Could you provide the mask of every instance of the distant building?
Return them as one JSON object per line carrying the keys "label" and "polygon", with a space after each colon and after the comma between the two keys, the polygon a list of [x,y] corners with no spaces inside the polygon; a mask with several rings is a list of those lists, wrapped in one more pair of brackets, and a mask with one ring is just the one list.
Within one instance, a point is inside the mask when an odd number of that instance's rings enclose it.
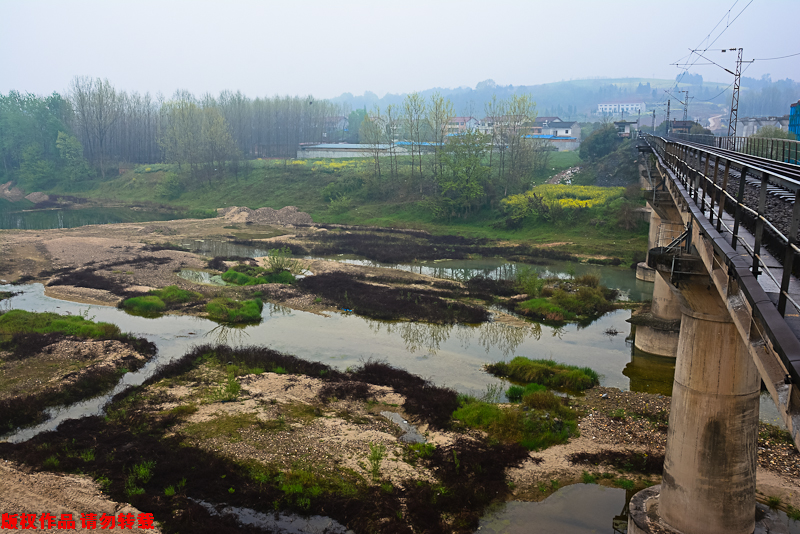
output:
{"label": "distant building", "polygon": [[790,110],[790,120],[788,128],[790,132],[795,135],[796,139],[800,140],[800,100],[796,103],[791,105]]}
{"label": "distant building", "polygon": [[617,121],[613,123],[617,130],[619,137],[627,138],[631,137],[631,131],[638,121]]}
{"label": "distant building", "polygon": [[[537,135],[551,135],[555,137],[570,137],[575,138],[579,143],[581,136],[581,129],[578,122],[567,122],[555,117],[553,121],[543,120],[538,117],[533,126],[532,134]],[[551,119],[549,116],[543,119]]]}
{"label": "distant building", "polygon": [[689,121],[677,120],[673,119],[670,128],[670,133],[683,134],[689,134],[692,127],[699,124],[694,121]]}
{"label": "distant building", "polygon": [[473,130],[478,129],[480,122],[477,118],[471,117],[454,117],[448,122],[447,129],[447,134],[462,133],[468,130]]}
{"label": "distant building", "polygon": [[598,104],[597,112],[601,114],[615,114],[624,112],[629,114],[640,113],[646,113],[646,106],[644,102],[638,102],[622,101],[620,102],[607,102]]}
{"label": "distant building", "polygon": [[[386,156],[390,155],[390,145],[386,144],[375,145],[363,144],[339,143],[302,143],[298,148],[297,155],[297,159],[332,158],[348,158],[373,157],[376,152],[381,156]],[[394,148],[394,155],[408,155],[408,150],[397,143]]]}
{"label": "distant building", "polygon": [[790,115],[786,115],[782,117],[773,116],[765,117],[748,117],[739,119],[737,127],[737,136],[748,137],[756,133],[762,128],[766,126],[773,126],[784,131],[788,130],[790,122]]}

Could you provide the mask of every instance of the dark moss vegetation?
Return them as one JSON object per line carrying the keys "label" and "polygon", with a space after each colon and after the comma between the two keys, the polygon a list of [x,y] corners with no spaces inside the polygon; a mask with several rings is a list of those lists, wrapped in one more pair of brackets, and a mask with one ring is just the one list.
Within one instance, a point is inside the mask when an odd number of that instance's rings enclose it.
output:
{"label": "dark moss vegetation", "polygon": [[530,359],[525,357],[517,356],[509,362],[499,362],[487,365],[486,371],[496,376],[508,378],[513,381],[525,384],[533,383],[552,388],[564,389],[574,391],[581,391],[599,385],[599,375],[593,370],[587,367],[579,367],[555,362],[551,360],[539,359]]}
{"label": "dark moss vegetation", "polygon": [[254,266],[258,264],[255,259],[239,256],[217,256],[208,261],[208,268],[211,269],[224,272],[228,269],[224,262],[229,261],[235,261],[241,264],[253,265]]}
{"label": "dark moss vegetation", "polygon": [[609,465],[621,471],[660,475],[663,471],[664,455],[660,453],[648,453],[628,450],[626,451],[612,451],[608,450],[597,453],[590,453],[586,452],[574,453],[568,456],[568,460],[574,464],[586,464],[594,466],[605,465]]}
{"label": "dark moss vegetation", "polygon": [[[150,341],[124,333],[115,325],[107,323],[96,323],[79,316],[62,316],[52,313],[36,313],[19,310],[12,310],[0,315],[0,351],[5,351],[1,361],[17,361],[32,358],[53,344],[66,339],[116,340],[126,344],[142,354],[154,355],[157,347]],[[98,395],[114,386],[117,382],[122,371],[111,367],[101,367],[88,370],[71,383],[30,394],[0,399],[0,433],[12,430],[16,427],[36,424],[47,420],[45,409],[49,407],[69,404]],[[143,364],[134,359],[124,363],[131,372]]]}
{"label": "dark moss vegetation", "polygon": [[550,248],[539,248],[527,245],[501,246],[495,241],[484,238],[470,238],[454,235],[434,235],[417,231],[401,231],[393,229],[371,228],[367,231],[361,231],[356,227],[349,231],[333,231],[311,234],[299,243],[281,242],[279,246],[289,248],[294,255],[329,256],[339,254],[351,254],[361,256],[374,261],[393,264],[440,259],[460,259],[501,256],[514,261],[523,261],[529,263],[540,263],[545,260],[568,260],[574,258],[570,254]]}
{"label": "dark moss vegetation", "polygon": [[[159,414],[144,407],[161,404],[160,392],[146,394],[141,386],[115,397],[107,412],[109,416],[78,419],[63,423],[57,432],[46,433],[20,444],[0,443],[0,455],[31,465],[62,471],[90,473],[96,479],[107,481],[104,489],[115,501],[130,502],[142,510],[153,513],[166,532],[232,532],[233,525],[229,520],[210,515],[193,503],[193,499],[252,508],[264,512],[284,511],[329,516],[358,533],[470,533],[476,530],[479,519],[488,505],[507,496],[510,490],[505,478],[505,468],[517,465],[527,457],[527,450],[517,445],[477,439],[458,438],[448,447],[409,448],[408,455],[435,473],[435,482],[406,481],[401,488],[387,483],[377,487],[345,470],[328,475],[298,460],[290,470],[251,461],[237,461],[194,446],[173,429],[189,411],[175,410]],[[389,384],[409,396],[405,407],[419,413],[423,421],[446,423],[457,400],[454,391],[438,388],[420,378],[378,362],[368,362],[351,373],[342,373],[319,362],[309,362],[261,347],[234,349],[223,346],[202,346],[160,370],[147,382],[176,377],[212,360],[226,367],[276,369],[318,377],[336,389],[336,395],[362,397],[367,394],[363,384]]]}
{"label": "dark moss vegetation", "polygon": [[122,297],[140,296],[139,294],[128,290],[126,285],[116,280],[97,274],[98,270],[122,266],[144,268],[157,265],[162,265],[172,262],[171,258],[150,256],[138,256],[133,258],[100,264],[87,263],[87,267],[78,270],[62,269],[55,271],[38,273],[42,276],[56,276],[46,284],[50,286],[68,285],[78,287],[106,290],[115,295]]}
{"label": "dark moss vegetation", "polygon": [[45,410],[49,407],[67,405],[100,395],[113,387],[120,380],[121,372],[112,368],[104,367],[91,369],[67,386],[58,389],[52,388],[38,393],[10,398],[0,399],[0,434],[12,431],[16,428],[39,424],[50,419]]}
{"label": "dark moss vegetation", "polygon": [[445,299],[431,291],[406,288],[389,287],[366,282],[364,277],[354,276],[339,272],[332,272],[304,278],[298,282],[298,286],[304,290],[318,295],[344,309],[371,318],[387,320],[400,318],[404,319],[446,324],[459,323],[479,323],[488,320],[489,312],[479,307]]}

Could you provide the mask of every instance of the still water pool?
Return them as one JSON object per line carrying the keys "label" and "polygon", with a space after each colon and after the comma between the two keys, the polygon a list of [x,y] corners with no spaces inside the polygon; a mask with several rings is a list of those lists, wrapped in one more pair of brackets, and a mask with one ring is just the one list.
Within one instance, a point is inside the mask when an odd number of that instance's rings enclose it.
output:
{"label": "still water pool", "polygon": [[186,216],[175,212],[151,211],[127,208],[86,208],[82,209],[46,209],[19,211],[8,211],[0,210],[0,229],[44,230],[50,229],[73,228],[86,225],[173,220],[182,218]]}

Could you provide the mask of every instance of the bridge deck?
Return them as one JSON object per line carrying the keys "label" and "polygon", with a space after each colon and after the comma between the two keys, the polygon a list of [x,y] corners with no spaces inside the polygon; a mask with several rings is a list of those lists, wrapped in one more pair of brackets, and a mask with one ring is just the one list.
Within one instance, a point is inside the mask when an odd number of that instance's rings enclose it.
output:
{"label": "bridge deck", "polygon": [[[783,276],[783,267],[780,261],[772,255],[769,251],[762,247],[759,255],[768,272],[762,268],[757,280],[769,298],[777,305],[780,289],[780,282]],[[752,262],[751,254],[755,244],[755,236],[746,229],[740,226],[738,232],[739,244],[736,250],[740,251],[740,255],[745,261]],[[800,340],[800,312],[788,302],[784,318],[796,337]],[[727,236],[729,244],[731,239],[734,222],[733,215],[724,212],[722,216],[722,234]],[[800,280],[794,276],[790,276],[788,293],[793,300],[800,304]],[[706,195],[705,209],[703,213],[707,219],[710,214],[710,196]],[[713,220],[716,221],[718,207],[714,207]]]}

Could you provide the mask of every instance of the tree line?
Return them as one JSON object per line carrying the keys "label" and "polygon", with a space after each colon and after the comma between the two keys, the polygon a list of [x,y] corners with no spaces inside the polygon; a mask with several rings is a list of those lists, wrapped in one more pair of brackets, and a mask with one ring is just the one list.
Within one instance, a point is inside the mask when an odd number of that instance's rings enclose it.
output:
{"label": "tree line", "polygon": [[454,104],[436,91],[427,98],[416,92],[407,95],[399,105],[375,106],[364,114],[360,127],[360,138],[370,158],[372,171],[369,177],[358,180],[346,177],[326,189],[325,196],[335,204],[342,202],[349,195],[396,196],[401,195],[425,198],[430,209],[440,217],[464,216],[483,207],[493,207],[500,198],[523,190],[530,185],[530,176],[546,169],[552,148],[547,140],[532,136],[532,128],[537,117],[536,106],[529,94],[517,94],[501,99],[494,97],[483,108],[484,123],[480,128],[465,124],[470,117],[456,117]]}
{"label": "tree line", "polygon": [[205,94],[198,98],[187,91],[178,91],[171,97],[118,90],[107,79],[75,77],[65,94],[54,93],[46,97],[12,91],[5,95],[0,94],[0,153],[2,178],[20,180],[31,187],[39,189],[60,180],[74,181],[117,171],[119,164],[136,164],[168,162],[187,166],[193,174],[220,167],[220,162],[238,162],[243,158],[293,158],[300,142],[325,142],[333,120],[349,111],[345,107],[312,97],[284,96],[248,98],[240,92],[224,91],[217,96]]}

